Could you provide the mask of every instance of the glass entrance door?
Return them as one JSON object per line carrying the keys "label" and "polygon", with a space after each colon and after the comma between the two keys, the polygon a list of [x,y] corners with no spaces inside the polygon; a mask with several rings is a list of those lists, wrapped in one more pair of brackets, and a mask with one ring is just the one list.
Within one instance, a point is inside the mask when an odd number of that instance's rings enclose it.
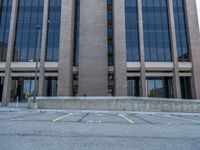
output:
{"label": "glass entrance door", "polygon": [[28,98],[32,96],[33,96],[34,90],[35,82],[34,78],[13,78],[12,83],[11,99],[14,103],[19,97],[19,101],[22,102],[27,102]]}
{"label": "glass entrance door", "polygon": [[147,87],[148,97],[153,97],[168,98],[173,97],[173,91],[172,82],[172,78],[168,77],[162,77],[160,78],[147,78]]}
{"label": "glass entrance door", "polygon": [[126,95],[131,96],[139,96],[140,95],[139,90],[140,92],[139,85],[139,77],[128,77],[128,94]]}

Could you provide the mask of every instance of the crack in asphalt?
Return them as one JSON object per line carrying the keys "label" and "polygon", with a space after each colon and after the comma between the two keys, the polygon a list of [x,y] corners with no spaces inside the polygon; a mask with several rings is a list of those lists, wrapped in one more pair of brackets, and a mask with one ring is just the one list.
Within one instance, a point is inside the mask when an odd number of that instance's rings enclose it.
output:
{"label": "crack in asphalt", "polygon": [[120,136],[104,135],[106,136],[98,135],[99,136],[95,135],[63,135],[49,134],[45,134],[29,133],[0,133],[0,136],[27,136],[44,137],[51,137],[68,138],[84,138],[82,137],[87,138],[115,138],[132,139],[155,139],[162,140],[164,139],[171,140],[169,139],[174,140],[199,140],[200,142],[200,137],[194,138],[188,138],[172,137],[160,137],[154,136],[156,137],[139,136]]}

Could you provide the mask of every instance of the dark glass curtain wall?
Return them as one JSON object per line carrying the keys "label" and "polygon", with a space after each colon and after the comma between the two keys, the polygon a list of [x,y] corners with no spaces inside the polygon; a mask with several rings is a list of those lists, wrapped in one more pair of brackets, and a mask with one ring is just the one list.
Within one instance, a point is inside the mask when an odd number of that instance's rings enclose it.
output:
{"label": "dark glass curtain wall", "polygon": [[107,28],[108,44],[108,66],[113,66],[114,62],[113,61],[113,51],[114,53],[113,48],[114,48],[113,45],[113,0],[107,0]]}
{"label": "dark glass curtain wall", "polygon": [[59,50],[60,34],[60,29],[61,7],[61,0],[50,0],[49,10],[48,27],[48,33],[47,44],[46,57],[46,61],[58,61],[59,54]]}
{"label": "dark glass curtain wall", "polygon": [[192,99],[192,95],[191,86],[190,77],[180,77],[181,92],[182,98],[185,99]]}
{"label": "dark glass curtain wall", "polygon": [[75,26],[74,31],[74,54],[73,58],[74,58],[73,64],[74,66],[78,66],[79,58],[78,60],[79,54],[79,41],[80,25],[80,0],[76,0],[75,3],[75,23],[74,28]]}
{"label": "dark glass curtain wall", "polygon": [[0,60],[1,62],[5,62],[6,61],[6,57],[8,44],[8,40],[10,24],[11,11],[12,7],[12,0],[1,0],[0,7]]}
{"label": "dark glass curtain wall", "polygon": [[128,77],[128,83],[127,81],[128,89],[128,94],[126,95],[131,96],[140,96],[140,92],[139,81],[139,77]]}
{"label": "dark glass curtain wall", "polygon": [[140,60],[139,57],[139,39],[138,32],[139,34],[138,25],[138,15],[137,0],[125,0],[125,16],[126,34],[126,42],[127,60],[129,62],[135,62]]}
{"label": "dark glass curtain wall", "polygon": [[185,13],[184,2],[183,0],[173,0],[174,16],[175,21],[176,37],[177,44],[178,60],[181,61],[190,61],[189,51],[188,42],[187,32],[186,23]]}
{"label": "dark glass curtain wall", "polygon": [[165,0],[142,0],[143,21],[144,36],[145,60],[151,62],[168,62],[172,60],[171,55],[170,37],[169,34],[169,27],[168,14],[167,1]]}
{"label": "dark glass curtain wall", "polygon": [[45,96],[57,96],[57,77],[46,77],[45,80]]}
{"label": "dark glass curtain wall", "polygon": [[35,61],[37,56],[39,56],[39,52],[37,50],[38,33],[36,27],[36,25],[40,25],[42,29],[43,18],[43,14],[44,0],[19,0],[18,10],[17,25],[16,33],[15,42],[13,53],[13,57],[14,61],[25,62],[31,61]]}
{"label": "dark glass curtain wall", "polygon": [[173,89],[172,78],[168,77],[159,77],[157,78],[147,78],[147,85],[148,97],[156,97],[165,98],[169,98],[173,97]]}
{"label": "dark glass curtain wall", "polygon": [[12,81],[11,99],[13,102],[17,100],[18,97],[19,101],[20,102],[27,102],[28,98],[32,97],[34,93],[35,82],[34,78],[24,77],[15,77],[17,78],[13,78]]}

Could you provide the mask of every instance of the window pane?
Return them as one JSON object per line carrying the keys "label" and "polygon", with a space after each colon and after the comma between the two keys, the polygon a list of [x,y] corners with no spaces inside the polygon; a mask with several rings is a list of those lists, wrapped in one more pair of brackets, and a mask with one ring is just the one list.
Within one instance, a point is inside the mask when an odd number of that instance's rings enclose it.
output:
{"label": "window pane", "polygon": [[47,42],[46,57],[46,61],[58,61],[59,51],[60,33],[60,28],[61,6],[61,0],[50,0],[49,9],[48,27],[48,35]]}
{"label": "window pane", "polygon": [[188,43],[187,31],[186,24],[185,12],[184,1],[182,0],[173,0],[174,15],[175,23],[176,34],[176,38],[178,45],[177,43],[178,59],[180,61],[190,61],[190,57]]}
{"label": "window pane", "polygon": [[40,39],[38,32],[42,32],[42,29],[38,30],[36,29],[36,25],[38,25],[42,28],[43,19],[43,14],[44,0],[19,0],[17,19],[15,42],[13,53],[13,61],[35,61],[37,57],[38,59],[39,57],[39,52],[37,48],[37,43],[39,37]]}
{"label": "window pane", "polygon": [[137,0],[125,0],[125,16],[126,34],[126,43],[127,61],[130,62],[135,62],[140,60],[139,55],[139,45],[138,26],[138,15]]}
{"label": "window pane", "polygon": [[167,1],[165,0],[144,0],[142,1],[143,21],[144,38],[145,52],[145,59],[146,61],[155,62],[168,62],[172,61],[171,54],[171,47],[167,48],[165,48],[164,42],[167,41],[170,43],[169,32],[169,25],[168,16]]}
{"label": "window pane", "polygon": [[1,0],[0,3],[0,62],[5,62],[6,60],[7,51],[8,43],[10,23],[11,15],[11,9],[12,5],[11,0]]}

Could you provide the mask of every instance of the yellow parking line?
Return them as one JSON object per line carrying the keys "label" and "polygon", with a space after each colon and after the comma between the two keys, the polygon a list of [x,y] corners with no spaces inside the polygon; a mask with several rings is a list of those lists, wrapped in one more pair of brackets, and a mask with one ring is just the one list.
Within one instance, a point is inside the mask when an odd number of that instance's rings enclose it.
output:
{"label": "yellow parking line", "polygon": [[134,124],[134,121],[133,121],[125,116],[121,114],[118,114],[118,115],[127,121],[132,124]]}
{"label": "yellow parking line", "polygon": [[70,116],[74,114],[72,113],[65,115],[60,117],[53,120],[51,121],[55,122],[58,121],[62,119]]}

